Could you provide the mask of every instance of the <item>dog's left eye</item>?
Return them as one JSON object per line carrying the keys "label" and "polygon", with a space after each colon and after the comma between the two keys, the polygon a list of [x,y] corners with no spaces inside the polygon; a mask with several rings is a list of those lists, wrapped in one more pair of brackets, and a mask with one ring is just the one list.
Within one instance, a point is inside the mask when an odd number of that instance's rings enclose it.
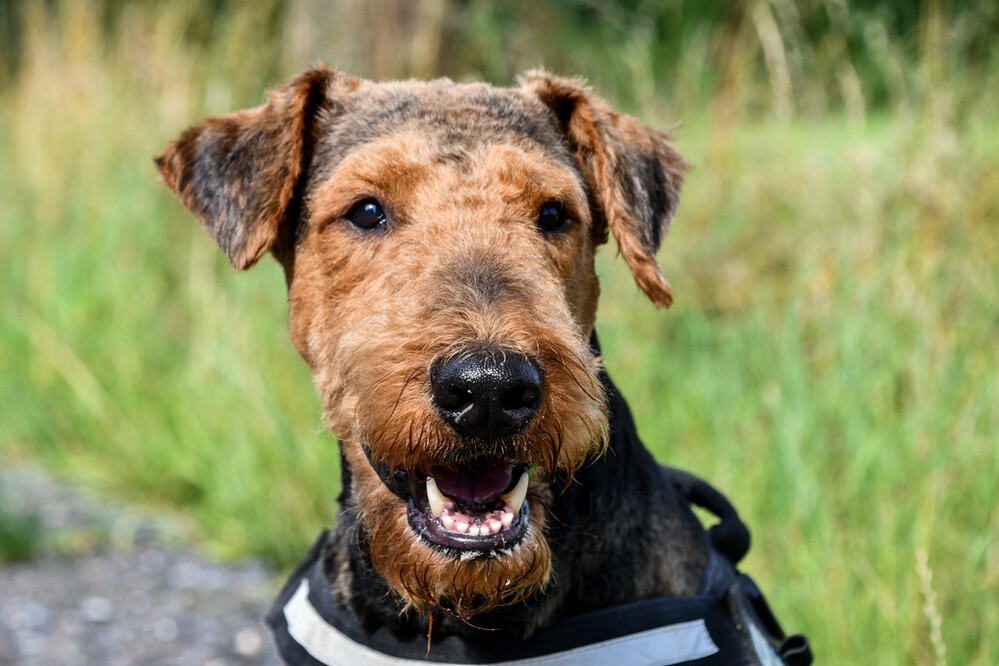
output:
{"label": "dog's left eye", "polygon": [[363,231],[372,231],[384,229],[387,224],[387,217],[385,211],[378,202],[370,199],[362,201],[357,204],[347,213],[346,218],[351,225],[356,228]]}
{"label": "dog's left eye", "polygon": [[538,227],[542,232],[549,233],[560,231],[566,226],[567,218],[565,208],[558,202],[553,201],[545,204],[540,208],[536,223]]}

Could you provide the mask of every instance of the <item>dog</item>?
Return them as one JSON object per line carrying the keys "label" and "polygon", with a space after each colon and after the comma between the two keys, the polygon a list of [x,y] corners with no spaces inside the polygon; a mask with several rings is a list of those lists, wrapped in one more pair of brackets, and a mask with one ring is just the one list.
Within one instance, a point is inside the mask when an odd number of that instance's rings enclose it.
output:
{"label": "dog", "polygon": [[[594,327],[599,290],[593,254],[612,235],[640,288],[657,307],[668,307],[674,298],[655,256],[678,206],[687,163],[664,135],[611,108],[581,81],[532,70],[513,89],[440,80],[372,83],[320,66],[273,90],[263,106],[209,119],[183,132],[155,161],[164,182],[200,221],[238,270],[247,269],[269,251],[285,269],[291,339],[313,373],[326,421],[340,439],[342,490],[338,517],[290,580],[269,617],[286,661],[359,664],[367,657],[479,663],[554,658],[551,663],[597,663],[620,658],[636,627],[663,627],[663,612],[607,635],[613,614],[703,594],[712,575],[726,583],[716,596],[732,629],[725,638],[702,618],[691,647],[641,645],[651,660],[621,663],[777,663],[791,653],[733,567],[748,546],[748,534],[723,496],[695,476],[660,466],[640,442],[626,404],[604,371]],[[723,519],[708,533],[691,510],[691,503],[706,505]],[[754,629],[768,646],[754,648]]]}

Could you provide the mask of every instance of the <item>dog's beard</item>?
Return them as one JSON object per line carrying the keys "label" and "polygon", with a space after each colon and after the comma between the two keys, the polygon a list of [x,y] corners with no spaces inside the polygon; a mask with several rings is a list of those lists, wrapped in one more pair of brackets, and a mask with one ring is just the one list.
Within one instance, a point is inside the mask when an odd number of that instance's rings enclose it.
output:
{"label": "dog's beard", "polygon": [[[386,580],[405,606],[425,615],[436,609],[465,620],[499,606],[516,603],[549,584],[552,573],[552,552],[546,537],[552,495],[563,490],[562,483],[552,488],[550,479],[571,479],[572,471],[603,451],[607,433],[607,416],[602,390],[593,373],[580,373],[581,377],[558,377],[556,372],[548,375],[557,377],[535,424],[525,432],[490,444],[462,442],[445,429],[418,390],[420,381],[383,380],[377,387],[362,386],[358,403],[371,404],[376,392],[399,397],[383,410],[360,410],[368,421],[356,420],[342,444],[351,470],[362,545],[368,549],[374,567]],[[458,551],[427,542],[414,528],[409,516],[412,504],[389,488],[372,465],[413,474],[419,479],[436,464],[458,465],[484,458],[537,467],[527,493],[527,524],[514,544],[503,548]],[[363,422],[372,424],[367,431],[360,429]]]}
{"label": "dog's beard", "polygon": [[520,541],[507,549],[485,553],[477,551],[456,552],[434,546],[419,537],[408,520],[406,502],[389,491],[361,454],[362,460],[350,461],[355,470],[354,481],[362,543],[367,546],[373,565],[399,596],[405,607],[427,614],[434,608],[464,620],[499,606],[518,602],[548,584],[551,574],[551,552],[545,533],[550,494],[545,484],[534,482],[528,490],[529,522]]}

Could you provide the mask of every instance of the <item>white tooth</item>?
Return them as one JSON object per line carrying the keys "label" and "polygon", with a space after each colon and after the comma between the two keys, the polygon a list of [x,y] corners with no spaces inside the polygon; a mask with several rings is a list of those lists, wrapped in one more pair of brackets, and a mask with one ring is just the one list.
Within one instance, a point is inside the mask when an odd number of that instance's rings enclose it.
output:
{"label": "white tooth", "polygon": [[469,531],[469,524],[464,521],[455,521],[454,528],[457,532],[464,533]]}
{"label": "white tooth", "polygon": [[444,528],[450,530],[454,527],[454,519],[451,515],[447,514],[442,514],[440,517],[440,521]]}
{"label": "white tooth", "polygon": [[[489,527],[493,533],[498,533],[502,529],[503,525],[500,520],[490,520]],[[512,522],[512,516],[511,519]]]}
{"label": "white tooth", "polygon": [[504,501],[510,506],[514,514],[519,512],[526,497],[529,481],[529,474],[525,471],[522,475],[517,484],[510,492],[501,496]]}
{"label": "white tooth", "polygon": [[509,527],[511,525],[514,518],[514,514],[509,512],[504,512],[501,518],[502,525],[505,527]]}
{"label": "white tooth", "polygon": [[429,476],[426,484],[426,488],[429,504],[432,514],[436,517],[440,516],[446,504],[449,500],[440,491],[434,479]]}
{"label": "white tooth", "polygon": [[472,536],[479,536],[480,532],[480,527],[476,525],[471,525],[468,529],[468,534]]}

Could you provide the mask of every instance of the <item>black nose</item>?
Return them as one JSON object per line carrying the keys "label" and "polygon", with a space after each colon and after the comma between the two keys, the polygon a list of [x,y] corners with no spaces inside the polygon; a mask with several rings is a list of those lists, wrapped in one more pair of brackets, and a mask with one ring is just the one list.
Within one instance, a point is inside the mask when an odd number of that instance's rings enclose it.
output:
{"label": "black nose", "polygon": [[440,415],[461,436],[489,440],[513,434],[523,429],[538,410],[542,396],[543,372],[536,362],[526,356],[515,352],[492,349],[482,349],[450,359],[431,372],[433,398]]}

